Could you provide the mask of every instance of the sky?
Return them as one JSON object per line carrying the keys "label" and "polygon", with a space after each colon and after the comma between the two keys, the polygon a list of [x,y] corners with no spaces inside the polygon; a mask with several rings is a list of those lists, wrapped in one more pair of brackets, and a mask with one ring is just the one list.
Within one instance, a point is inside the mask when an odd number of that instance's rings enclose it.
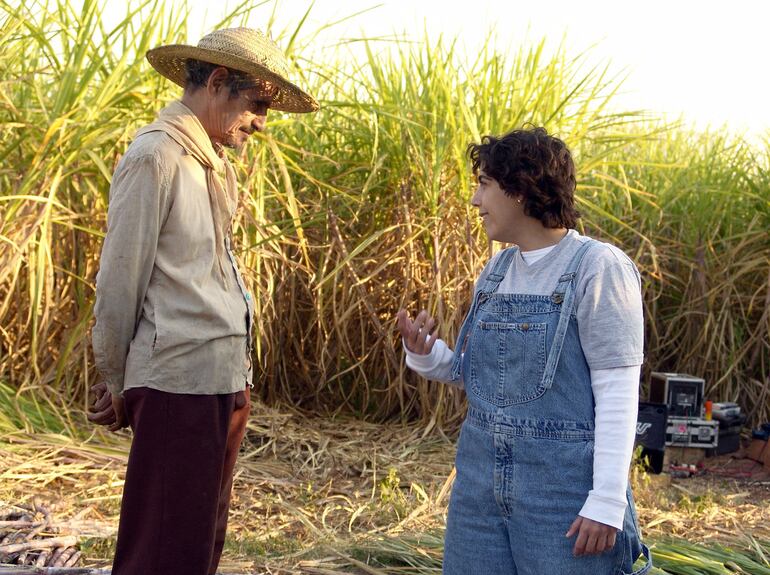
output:
{"label": "sky", "polygon": [[[677,120],[700,129],[727,127],[752,139],[770,135],[770,33],[770,3],[765,0],[665,0],[463,0],[315,0],[304,29],[315,30],[317,26],[368,8],[373,8],[332,29],[316,41],[329,47],[345,37],[404,35],[408,38],[423,39],[426,29],[430,36],[457,37],[466,51],[473,54],[493,32],[498,50],[513,49],[545,39],[554,50],[564,39],[570,56],[588,50],[588,61],[610,65],[610,71],[626,76],[621,93],[614,101],[619,109],[648,111],[654,116]],[[225,10],[238,4],[232,1],[202,2],[191,1],[192,13],[188,23],[191,44],[211,29]],[[278,0],[278,27],[296,25],[311,4],[311,0]],[[259,29],[270,15],[275,2],[271,1],[256,10],[248,24]],[[120,5],[123,0],[107,0]]]}

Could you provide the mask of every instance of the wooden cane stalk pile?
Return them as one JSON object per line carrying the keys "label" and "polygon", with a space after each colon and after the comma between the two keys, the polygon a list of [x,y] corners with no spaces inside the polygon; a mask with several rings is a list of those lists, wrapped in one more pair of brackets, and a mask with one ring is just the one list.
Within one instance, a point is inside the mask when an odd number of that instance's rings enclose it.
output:
{"label": "wooden cane stalk pile", "polygon": [[52,519],[50,511],[42,504],[14,506],[6,509],[0,508],[0,564],[4,564],[39,567],[72,567],[77,565],[82,553],[77,549],[78,539],[75,535],[60,534]]}

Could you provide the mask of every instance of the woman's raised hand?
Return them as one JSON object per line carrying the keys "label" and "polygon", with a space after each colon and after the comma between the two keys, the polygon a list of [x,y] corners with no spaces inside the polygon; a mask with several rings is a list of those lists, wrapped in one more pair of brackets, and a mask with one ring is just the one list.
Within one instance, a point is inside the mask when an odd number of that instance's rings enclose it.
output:
{"label": "woman's raised hand", "polygon": [[436,324],[435,319],[424,310],[420,311],[414,321],[412,321],[407,311],[401,308],[397,314],[397,321],[399,330],[407,348],[411,352],[420,355],[429,355],[439,334],[433,331]]}

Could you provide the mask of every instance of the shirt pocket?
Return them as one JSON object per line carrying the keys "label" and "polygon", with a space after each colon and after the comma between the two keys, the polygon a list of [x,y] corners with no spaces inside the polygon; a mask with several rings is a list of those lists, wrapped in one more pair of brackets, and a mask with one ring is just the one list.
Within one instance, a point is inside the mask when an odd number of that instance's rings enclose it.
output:
{"label": "shirt pocket", "polygon": [[546,347],[547,323],[479,321],[471,339],[470,353],[471,389],[474,394],[495,406],[502,407],[531,401],[543,395],[545,391],[542,381],[546,362]]}

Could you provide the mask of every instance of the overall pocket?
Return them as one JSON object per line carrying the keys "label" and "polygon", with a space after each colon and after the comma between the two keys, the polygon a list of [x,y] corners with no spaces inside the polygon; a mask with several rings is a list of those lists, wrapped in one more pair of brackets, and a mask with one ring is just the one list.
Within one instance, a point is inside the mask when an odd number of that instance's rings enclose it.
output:
{"label": "overall pocket", "polygon": [[473,331],[470,344],[471,350],[471,390],[478,397],[498,407],[503,407],[536,399],[543,394],[542,380],[546,362],[546,341],[547,323],[521,322],[499,322],[479,321]]}

